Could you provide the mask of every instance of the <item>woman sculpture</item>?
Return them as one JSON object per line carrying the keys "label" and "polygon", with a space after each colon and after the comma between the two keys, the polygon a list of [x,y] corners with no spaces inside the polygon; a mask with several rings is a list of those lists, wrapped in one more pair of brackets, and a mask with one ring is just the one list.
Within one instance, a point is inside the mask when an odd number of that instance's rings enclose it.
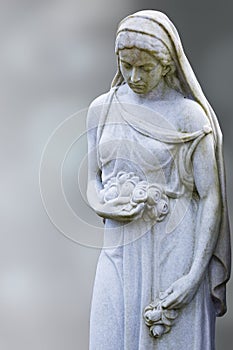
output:
{"label": "woman sculpture", "polygon": [[216,116],[204,95],[185,55],[176,29],[167,17],[161,12],[145,10],[126,17],[119,25],[116,38],[116,52],[118,59],[118,70],[109,92],[96,99],[89,108],[88,118],[89,172],[87,196],[90,204],[97,214],[105,219],[105,247],[99,256],[92,302],[90,340],[90,350],[168,350],[173,349],[214,350],[215,317],[226,313],[225,286],[229,276],[230,248],[221,133]]}

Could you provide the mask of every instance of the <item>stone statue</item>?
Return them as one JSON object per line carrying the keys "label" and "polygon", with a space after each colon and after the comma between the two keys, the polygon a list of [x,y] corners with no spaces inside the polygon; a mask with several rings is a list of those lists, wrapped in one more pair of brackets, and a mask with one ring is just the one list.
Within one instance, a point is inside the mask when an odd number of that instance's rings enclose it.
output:
{"label": "stone statue", "polygon": [[89,156],[89,174],[87,196],[91,207],[105,222],[105,242],[98,261],[92,304],[90,328],[90,350],[179,350],[214,350],[215,317],[223,315],[226,311],[225,285],[229,277],[230,255],[229,225],[227,211],[221,131],[215,114],[204,95],[183,50],[177,31],[167,16],[160,12],[145,10],[126,17],[119,24],[116,39],[116,53],[118,61],[118,69],[109,92],[95,99],[89,109],[87,120]]}

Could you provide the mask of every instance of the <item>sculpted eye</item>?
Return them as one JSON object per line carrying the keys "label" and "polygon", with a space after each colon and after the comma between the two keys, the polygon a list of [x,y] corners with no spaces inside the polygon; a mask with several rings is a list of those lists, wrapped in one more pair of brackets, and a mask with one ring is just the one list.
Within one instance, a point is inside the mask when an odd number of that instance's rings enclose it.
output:
{"label": "sculpted eye", "polygon": [[147,72],[153,71],[152,70],[156,67],[153,66],[142,66],[142,69]]}
{"label": "sculpted eye", "polygon": [[121,60],[121,63],[125,69],[131,69],[132,67],[132,65],[126,62],[122,62]]}

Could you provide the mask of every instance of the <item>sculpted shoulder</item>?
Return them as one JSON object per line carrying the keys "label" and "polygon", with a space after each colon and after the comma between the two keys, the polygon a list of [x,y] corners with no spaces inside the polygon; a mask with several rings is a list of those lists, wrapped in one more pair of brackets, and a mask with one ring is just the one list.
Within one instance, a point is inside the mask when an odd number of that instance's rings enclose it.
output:
{"label": "sculpted shoulder", "polygon": [[102,109],[107,102],[109,95],[110,97],[111,89],[110,91],[99,96],[91,102],[91,103],[88,109],[87,118],[87,127],[89,128],[93,128],[97,127],[100,119]]}
{"label": "sculpted shoulder", "polygon": [[[167,121],[171,123],[179,130],[186,132],[194,132],[201,129],[206,125],[210,126],[208,118],[204,110],[201,105],[197,102],[188,98],[186,98],[180,93],[172,89],[170,89],[164,98],[160,100],[146,99],[142,105],[151,109],[157,111],[164,116]],[[129,89],[126,84],[117,89],[117,93],[118,97],[124,102],[136,102],[130,99]]]}
{"label": "sculpted shoulder", "polygon": [[210,126],[210,123],[206,114],[204,110],[201,105],[197,102],[187,98],[183,98],[176,102],[180,104],[181,117],[180,121],[181,127],[183,131],[190,132],[194,132],[201,129],[206,125]]}

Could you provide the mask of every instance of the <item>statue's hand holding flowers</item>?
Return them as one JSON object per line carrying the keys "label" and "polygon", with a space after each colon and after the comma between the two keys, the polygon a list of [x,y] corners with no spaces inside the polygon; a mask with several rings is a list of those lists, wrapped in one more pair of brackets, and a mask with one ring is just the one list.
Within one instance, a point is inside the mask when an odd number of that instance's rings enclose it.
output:
{"label": "statue's hand holding flowers", "polygon": [[100,192],[100,201],[104,204],[106,208],[113,210],[120,220],[134,220],[142,216],[145,221],[162,221],[169,212],[169,201],[163,189],[159,186],[154,184],[150,184],[146,181],[142,180],[132,172],[128,173],[122,171],[117,174],[117,176],[112,178],[105,184],[103,189]]}

